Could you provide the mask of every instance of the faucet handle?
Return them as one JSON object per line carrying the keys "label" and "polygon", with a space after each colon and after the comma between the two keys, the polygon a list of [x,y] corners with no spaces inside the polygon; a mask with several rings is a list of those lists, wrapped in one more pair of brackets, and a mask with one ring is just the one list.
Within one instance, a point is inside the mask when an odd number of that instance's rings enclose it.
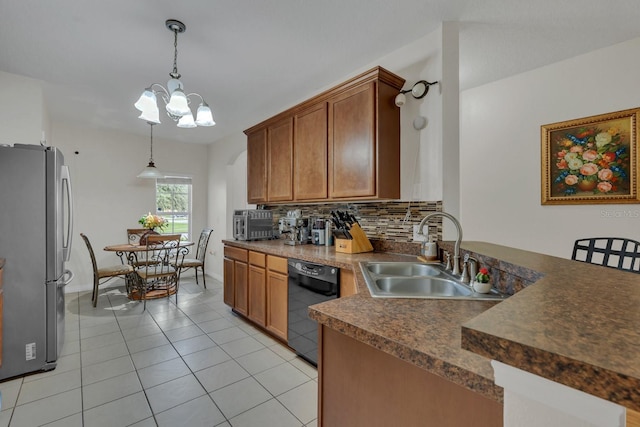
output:
{"label": "faucet handle", "polygon": [[451,257],[450,253],[448,251],[444,251],[444,255],[446,259],[445,270],[447,271],[452,270]]}
{"label": "faucet handle", "polygon": [[461,282],[465,284],[469,284],[471,280],[469,272],[469,266],[468,253],[464,258],[461,276]]}

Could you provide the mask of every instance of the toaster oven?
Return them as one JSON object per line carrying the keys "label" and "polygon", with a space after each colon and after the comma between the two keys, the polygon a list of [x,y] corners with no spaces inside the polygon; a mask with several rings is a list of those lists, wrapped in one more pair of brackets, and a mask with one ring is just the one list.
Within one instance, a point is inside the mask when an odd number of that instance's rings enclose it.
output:
{"label": "toaster oven", "polygon": [[272,211],[268,210],[235,210],[233,217],[233,239],[246,241],[253,240],[269,239],[273,237],[273,220]]}

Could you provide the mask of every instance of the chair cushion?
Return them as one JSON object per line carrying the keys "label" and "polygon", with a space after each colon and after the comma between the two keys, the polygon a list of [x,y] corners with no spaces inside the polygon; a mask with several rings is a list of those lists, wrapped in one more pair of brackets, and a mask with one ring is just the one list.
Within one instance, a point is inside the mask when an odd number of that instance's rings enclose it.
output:
{"label": "chair cushion", "polygon": [[176,274],[178,271],[173,268],[169,268],[165,267],[162,271],[158,270],[157,272],[152,269],[148,270],[143,267],[135,271],[141,278],[146,279],[154,278],[171,276]]}
{"label": "chair cushion", "polygon": [[133,267],[129,265],[126,264],[122,265],[117,265],[100,268],[97,271],[99,278],[123,275],[128,273],[133,272]]}
{"label": "chair cushion", "polygon": [[180,262],[174,265],[184,268],[189,267],[198,267],[203,265],[203,262],[197,259],[185,259]]}

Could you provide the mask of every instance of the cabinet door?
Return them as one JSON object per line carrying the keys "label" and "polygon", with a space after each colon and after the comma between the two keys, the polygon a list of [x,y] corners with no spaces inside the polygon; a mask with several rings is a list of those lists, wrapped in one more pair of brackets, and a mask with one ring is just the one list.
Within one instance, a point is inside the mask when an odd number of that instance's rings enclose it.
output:
{"label": "cabinet door", "polygon": [[293,118],[290,117],[268,128],[268,188],[267,195],[268,201],[291,201],[293,197]]}
{"label": "cabinet door", "polygon": [[376,122],[375,111],[375,82],[370,82],[349,90],[329,100],[329,190],[331,198],[362,197],[376,196],[376,139],[375,126]]}
{"label": "cabinet door", "polygon": [[267,129],[261,129],[247,135],[247,195],[248,203],[259,204],[267,201]]}
{"label": "cabinet door", "polygon": [[234,306],[235,296],[235,290],[234,283],[235,279],[234,270],[234,261],[231,259],[225,257],[223,261],[224,268],[223,272],[224,276],[223,281],[223,297],[224,303],[232,307]]}
{"label": "cabinet door", "polygon": [[287,340],[288,318],[288,276],[285,274],[269,270],[267,272],[267,311],[266,328],[273,333],[285,341]]}
{"label": "cabinet door", "polygon": [[265,268],[252,265],[249,266],[248,285],[248,316],[251,320],[264,327],[266,324],[266,272]]}
{"label": "cabinet door", "polygon": [[234,281],[235,295],[234,308],[240,313],[246,316],[248,312],[248,267],[246,262],[234,261]]}
{"label": "cabinet door", "polygon": [[294,121],[294,200],[327,199],[327,169],[328,165],[327,142],[327,102],[322,103],[306,111],[296,114]]}

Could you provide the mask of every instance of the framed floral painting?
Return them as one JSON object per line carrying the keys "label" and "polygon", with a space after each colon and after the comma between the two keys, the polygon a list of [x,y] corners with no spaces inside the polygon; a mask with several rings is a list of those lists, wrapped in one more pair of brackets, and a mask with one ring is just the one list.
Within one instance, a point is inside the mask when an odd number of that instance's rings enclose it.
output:
{"label": "framed floral painting", "polygon": [[639,158],[639,152],[637,131],[640,108],[638,108],[545,125],[541,126],[542,163],[541,198],[542,205],[567,204],[607,204],[640,203],[637,190],[637,177]]}

